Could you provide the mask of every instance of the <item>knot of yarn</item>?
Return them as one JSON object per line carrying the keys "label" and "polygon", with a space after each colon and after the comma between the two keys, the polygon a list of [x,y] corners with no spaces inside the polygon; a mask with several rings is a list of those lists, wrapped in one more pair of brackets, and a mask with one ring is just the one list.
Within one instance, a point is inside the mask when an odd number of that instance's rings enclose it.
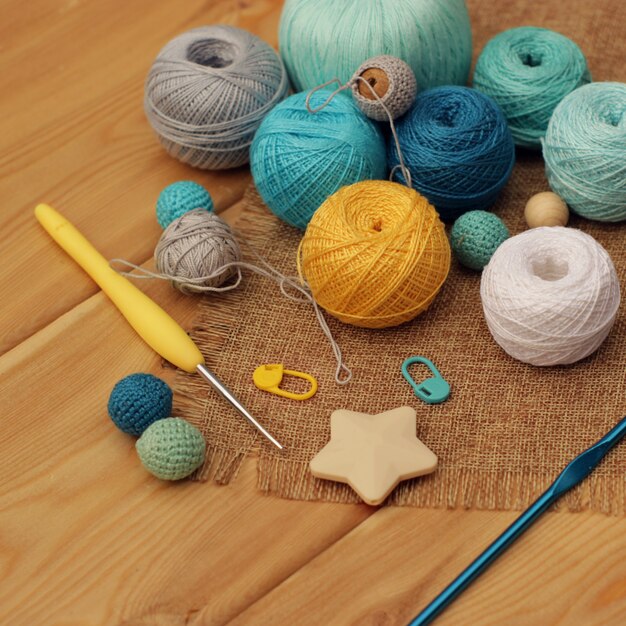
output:
{"label": "knot of yarn", "polygon": [[511,238],[502,243],[483,272],[481,282],[481,294],[485,320],[496,342],[511,356],[521,361],[540,366],[547,366],[573,363],[593,353],[606,338],[615,320],[620,302],[620,287],[614,266],[606,250],[590,236],[576,229],[555,226],[535,228]]}
{"label": "knot of yarn", "polygon": [[584,217],[600,221],[613,222],[626,220],[626,177],[624,167],[626,151],[626,84],[614,82],[598,82],[580,87],[564,98],[555,110],[550,120],[543,145],[543,154],[546,165],[546,173],[552,190],[568,204],[571,210]]}
{"label": "knot of yarn", "polygon": [[357,105],[366,116],[377,121],[386,121],[390,117],[392,121],[404,114],[410,107],[414,100],[417,93],[417,83],[413,72],[409,65],[400,59],[389,55],[380,55],[367,60],[358,68],[350,82],[353,96]]}
{"label": "knot of yarn", "polygon": [[[435,205],[444,220],[452,220],[471,209],[486,209],[494,203],[500,191],[509,179],[515,160],[514,143],[501,110],[491,98],[475,90],[463,87],[438,87],[420,93],[407,113],[397,121],[397,135],[404,162],[410,173],[413,187]],[[395,140],[388,142],[388,165],[396,168],[400,162]],[[395,180],[403,180],[402,171],[396,171]]]}
{"label": "knot of yarn", "polygon": [[544,28],[520,27],[502,32],[489,41],[477,60],[473,82],[475,88],[493,98],[503,110],[516,145],[539,149],[541,139],[545,134],[551,116],[555,108],[564,97],[575,89],[590,82],[591,78],[585,56],[577,44],[561,34]]}
{"label": "knot of yarn", "polygon": [[176,417],[172,417],[157,421],[147,428],[136,443],[136,449],[143,466],[156,477],[165,480],[179,480],[188,476],[202,464],[205,458],[206,444],[202,435],[198,429],[184,420]]}
{"label": "knot of yarn", "polygon": [[242,255],[240,247],[229,225],[217,215],[208,212],[204,209],[196,209],[186,213],[172,222],[163,232],[154,253],[157,270],[171,279],[174,286],[184,293],[211,291],[218,288],[235,275],[240,276],[240,270],[234,265],[241,260]]}
{"label": "knot of yarn", "polygon": [[218,169],[231,168],[247,163],[249,147],[262,118],[287,94],[288,86],[287,76],[281,60],[270,46],[254,35],[236,27],[220,25],[193,29],[174,38],[160,51],[149,72],[145,87],[144,108],[149,121],[166,150],[174,157],[193,166],[205,169]]}
{"label": "knot of yarn", "polygon": [[301,242],[298,258],[300,275],[305,278],[317,303],[329,313],[344,322],[364,327],[379,328],[401,324],[415,317],[431,304],[446,279],[450,265],[450,249],[443,225],[433,207],[412,189],[388,181],[364,181],[341,189],[326,200],[314,215]]}

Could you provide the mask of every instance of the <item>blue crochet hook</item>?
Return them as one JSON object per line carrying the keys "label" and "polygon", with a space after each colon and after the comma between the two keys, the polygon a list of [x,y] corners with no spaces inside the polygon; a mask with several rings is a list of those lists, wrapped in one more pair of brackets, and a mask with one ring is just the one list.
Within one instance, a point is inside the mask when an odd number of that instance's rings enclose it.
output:
{"label": "blue crochet hook", "polygon": [[463,591],[546,510],[565,493],[578,484],[591,473],[604,457],[626,434],[626,416],[601,439],[570,462],[546,491],[524,512],[479,556],[455,579],[424,609],[410,622],[409,626],[423,626],[430,623]]}

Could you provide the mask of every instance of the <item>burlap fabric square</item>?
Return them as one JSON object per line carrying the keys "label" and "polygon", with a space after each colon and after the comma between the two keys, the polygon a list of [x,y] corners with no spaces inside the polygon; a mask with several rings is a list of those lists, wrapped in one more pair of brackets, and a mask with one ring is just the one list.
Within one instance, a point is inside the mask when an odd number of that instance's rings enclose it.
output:
{"label": "burlap fabric square", "polygon": [[[207,461],[195,477],[225,483],[233,479],[247,454],[258,454],[258,488],[286,498],[355,502],[360,500],[348,486],[311,477],[307,463],[329,440],[331,411],[342,408],[375,413],[407,404],[417,409],[416,434],[440,457],[436,473],[402,483],[388,498],[388,504],[491,509],[523,509],[549,484],[568,461],[610,429],[626,413],[626,317],[624,304],[609,338],[594,355],[570,367],[536,368],[511,359],[495,344],[484,322],[479,293],[480,275],[453,263],[449,278],[429,311],[402,327],[375,331],[351,327],[329,318],[330,325],[355,376],[345,388],[334,383],[335,361],[309,306],[284,299],[275,283],[249,273],[238,291],[201,298],[193,334],[212,369],[285,446],[284,453],[274,449],[196,375],[180,374],[175,391],[177,413],[200,427],[208,442]],[[553,28],[577,41],[587,56],[595,80],[624,80],[626,5],[616,0],[591,3],[576,0],[565,6],[555,1],[540,3],[504,3],[476,0],[469,2],[475,41],[475,55],[495,33],[514,26],[533,25]],[[285,274],[295,274],[295,256],[301,233],[274,218],[251,187],[244,200],[245,208],[237,227],[262,255]],[[558,506],[572,510],[591,509],[614,514],[626,513],[626,445],[618,446],[585,483],[568,494]],[[548,189],[540,154],[518,151],[514,172],[494,209],[514,234],[524,230],[523,207],[531,194]],[[252,383],[252,370],[264,363],[278,363],[314,375],[319,381],[319,392],[309,401],[297,402],[259,391]],[[425,355],[433,360],[453,387],[450,400],[431,407],[418,400],[399,372],[402,361],[410,355]],[[615,264],[623,292],[626,285],[626,225],[594,223],[574,216],[569,225],[591,234],[607,249]]]}

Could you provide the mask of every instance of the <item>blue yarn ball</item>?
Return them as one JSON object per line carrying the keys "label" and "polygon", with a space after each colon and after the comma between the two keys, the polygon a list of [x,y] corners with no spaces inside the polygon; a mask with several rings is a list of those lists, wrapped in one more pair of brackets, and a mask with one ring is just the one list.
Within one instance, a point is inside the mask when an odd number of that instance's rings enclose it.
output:
{"label": "blue yarn ball", "polygon": [[509,230],[500,218],[494,214],[486,211],[477,210],[467,212],[456,220],[450,232],[450,241],[452,250],[459,262],[465,266],[475,270],[482,270],[488,263],[498,247],[511,236]]}
{"label": "blue yarn ball", "polygon": [[[435,206],[444,220],[452,220],[469,210],[483,210],[494,204],[499,193],[509,179],[515,160],[515,150],[513,140],[502,111],[491,98],[471,88],[447,86],[430,89],[419,94],[411,108],[396,124],[399,141],[405,163],[411,174],[412,186]],[[390,136],[388,142],[388,162],[390,169],[399,164],[395,143]],[[395,178],[404,183],[402,175],[396,170]]]}
{"label": "blue yarn ball", "polygon": [[116,384],[110,395],[108,403],[108,411],[112,420],[119,429],[131,435],[140,436],[146,428],[156,421],[170,416],[172,409],[172,392],[169,386],[162,380],[150,374],[136,373],[125,377]]}
{"label": "blue yarn ball", "polygon": [[473,81],[474,88],[493,98],[502,109],[506,117],[516,145],[532,148],[539,148],[554,109],[564,97],[575,89],[590,82],[591,78],[585,56],[576,43],[561,34],[544,28],[520,27],[502,32],[488,42],[477,60]]}
{"label": "blue yarn ball", "polygon": [[[331,195],[342,187],[367,179],[383,179],[386,174],[385,142],[376,123],[365,117],[348,94],[342,93],[335,96],[325,108],[316,113],[309,113],[305,105],[307,93],[297,93],[278,104],[264,119],[254,138],[250,154],[251,170],[257,190],[272,212],[290,225],[304,229],[319,206]],[[321,90],[313,94],[310,103],[312,108],[320,106],[330,94],[330,90]]]}
{"label": "blue yarn ball", "polygon": [[179,181],[169,185],[162,190],[158,198],[156,208],[157,221],[164,230],[170,223],[185,213],[194,209],[203,208],[209,211],[213,211],[213,201],[208,191],[201,185],[192,181]]}

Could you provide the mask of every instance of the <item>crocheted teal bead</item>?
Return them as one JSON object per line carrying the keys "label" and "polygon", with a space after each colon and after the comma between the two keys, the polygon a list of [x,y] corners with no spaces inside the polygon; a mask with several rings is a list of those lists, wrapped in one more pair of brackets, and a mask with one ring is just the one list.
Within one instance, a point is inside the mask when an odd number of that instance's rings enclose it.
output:
{"label": "crocheted teal bead", "polygon": [[136,373],[125,377],[116,384],[110,395],[108,403],[108,412],[115,425],[122,431],[135,436],[139,436],[154,422],[170,416],[172,409],[172,392],[170,388],[165,382],[150,374]]}
{"label": "crocheted teal bead", "polygon": [[466,213],[456,220],[450,232],[451,248],[460,263],[474,270],[481,270],[485,267],[500,244],[510,237],[509,231],[501,219],[492,213],[480,210],[474,210]]}
{"label": "crocheted teal bead", "polygon": [[184,420],[172,417],[157,421],[148,427],[136,443],[136,448],[140,459],[144,467],[155,476],[164,480],[177,480],[187,477],[203,463],[205,455],[206,445],[203,437],[199,430]]}
{"label": "crocheted teal bead", "polygon": [[158,198],[156,209],[157,220],[161,227],[165,229],[170,223],[188,211],[199,208],[204,208],[209,211],[213,211],[213,201],[208,191],[202,186],[192,181],[179,181],[169,185],[163,189]]}

